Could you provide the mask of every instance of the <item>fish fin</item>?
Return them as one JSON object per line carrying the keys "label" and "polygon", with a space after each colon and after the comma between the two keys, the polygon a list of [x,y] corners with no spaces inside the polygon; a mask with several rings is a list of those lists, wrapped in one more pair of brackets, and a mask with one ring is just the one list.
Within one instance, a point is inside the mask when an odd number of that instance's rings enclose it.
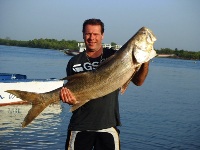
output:
{"label": "fish fin", "polygon": [[50,104],[48,100],[48,96],[46,96],[46,94],[30,92],[17,90],[8,90],[4,92],[7,92],[14,95],[19,98],[25,101],[33,103],[32,104],[32,108],[30,109],[23,122],[22,125],[23,129],[25,127],[33,121],[46,107]]}
{"label": "fish fin", "polygon": [[90,100],[87,100],[83,102],[78,102],[71,107],[70,112],[72,112],[76,110],[77,109],[82,106]]}
{"label": "fish fin", "polygon": [[60,80],[67,80],[67,77],[63,77],[65,78],[59,79]]}
{"label": "fish fin", "polygon": [[121,87],[120,91],[121,95],[122,93],[123,95],[126,90],[128,86],[131,81],[132,78],[131,78]]}
{"label": "fish fin", "polygon": [[102,68],[100,67],[104,66],[104,64],[107,64],[110,60],[114,59],[112,58],[116,56],[114,55],[116,54],[112,55],[109,57],[99,65],[96,69],[98,70],[98,68]]}
{"label": "fish fin", "polygon": [[5,91],[5,92],[15,95],[16,97],[21,99],[21,100],[33,103],[40,103],[41,101],[42,100],[38,99],[38,95],[40,94],[32,92],[31,92],[16,90],[9,90]]}
{"label": "fish fin", "polygon": [[135,70],[135,71],[129,80],[121,87],[120,91],[121,95],[122,93],[123,95],[126,90],[128,86],[135,74],[140,68],[140,66],[138,66]]}
{"label": "fish fin", "polygon": [[22,126],[23,128],[27,126],[29,124],[47,107],[45,104],[39,103],[41,104],[35,104],[37,105],[33,104],[31,109],[30,109],[28,113],[24,119],[23,123],[22,121]]}
{"label": "fish fin", "polygon": [[82,72],[84,73],[80,73],[69,76],[65,77],[59,80],[66,80],[70,81],[75,80],[86,77],[88,74],[87,72]]}

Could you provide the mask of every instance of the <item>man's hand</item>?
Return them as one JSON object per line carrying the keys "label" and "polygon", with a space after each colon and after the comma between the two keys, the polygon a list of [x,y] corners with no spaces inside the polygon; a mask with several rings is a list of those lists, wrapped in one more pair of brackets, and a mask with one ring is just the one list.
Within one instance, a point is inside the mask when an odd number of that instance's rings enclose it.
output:
{"label": "man's hand", "polygon": [[61,100],[65,103],[68,103],[70,105],[76,104],[77,103],[76,99],[69,89],[65,88],[67,87],[62,87],[61,91],[60,92],[60,96]]}

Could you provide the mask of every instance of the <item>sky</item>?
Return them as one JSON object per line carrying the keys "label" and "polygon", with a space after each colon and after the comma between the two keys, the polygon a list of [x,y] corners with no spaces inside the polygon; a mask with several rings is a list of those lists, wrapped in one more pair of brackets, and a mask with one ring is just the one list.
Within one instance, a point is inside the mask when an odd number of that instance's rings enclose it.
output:
{"label": "sky", "polygon": [[100,19],[104,22],[105,26],[104,38],[103,43],[109,44],[112,42],[122,45],[137,32],[140,28],[144,26],[152,30],[156,36],[157,40],[154,45],[155,49],[166,48],[193,51],[200,51],[200,4],[200,0],[112,0],[114,1],[108,0],[0,0],[0,38],[9,38],[13,40],[30,40],[44,38],[62,40],[62,39],[69,40],[75,40],[81,42],[83,41],[82,36],[82,25],[85,20],[91,18],[96,18]]}

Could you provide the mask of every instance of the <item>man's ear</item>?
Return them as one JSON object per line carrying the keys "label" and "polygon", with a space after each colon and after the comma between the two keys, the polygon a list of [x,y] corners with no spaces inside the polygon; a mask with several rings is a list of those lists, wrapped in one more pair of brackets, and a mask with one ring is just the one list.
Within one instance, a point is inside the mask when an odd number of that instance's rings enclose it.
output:
{"label": "man's ear", "polygon": [[102,35],[102,41],[104,38],[104,32]]}

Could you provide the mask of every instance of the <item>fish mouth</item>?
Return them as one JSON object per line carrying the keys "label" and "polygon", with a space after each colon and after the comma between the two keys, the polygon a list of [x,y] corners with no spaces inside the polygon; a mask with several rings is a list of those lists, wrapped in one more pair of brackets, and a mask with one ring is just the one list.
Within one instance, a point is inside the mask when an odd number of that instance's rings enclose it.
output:
{"label": "fish mouth", "polygon": [[151,44],[152,44],[157,40],[153,34],[149,29],[146,29],[147,38],[147,42]]}

